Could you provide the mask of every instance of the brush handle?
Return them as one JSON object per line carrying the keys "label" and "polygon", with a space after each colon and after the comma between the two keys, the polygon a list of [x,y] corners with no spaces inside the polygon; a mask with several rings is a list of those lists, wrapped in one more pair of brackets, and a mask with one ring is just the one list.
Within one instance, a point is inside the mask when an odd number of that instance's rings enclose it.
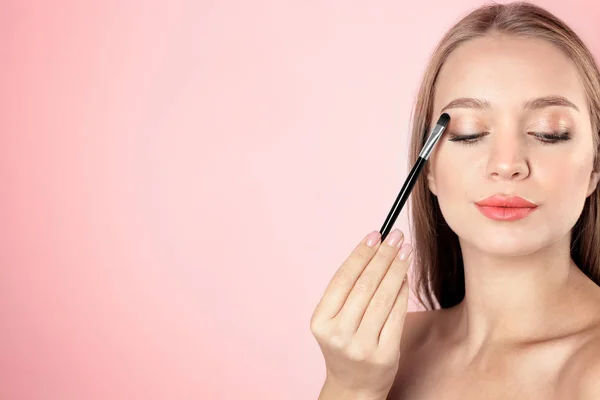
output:
{"label": "brush handle", "polygon": [[408,198],[427,160],[424,158],[419,156],[415,164],[411,170],[402,187],[380,231],[382,243],[393,227],[396,220]]}

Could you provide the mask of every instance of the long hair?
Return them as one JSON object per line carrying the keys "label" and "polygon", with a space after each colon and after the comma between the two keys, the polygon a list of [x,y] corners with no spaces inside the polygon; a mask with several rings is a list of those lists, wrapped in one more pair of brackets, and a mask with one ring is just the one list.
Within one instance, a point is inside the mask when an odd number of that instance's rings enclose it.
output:
{"label": "long hair", "polygon": [[[559,48],[574,62],[585,87],[594,135],[594,170],[598,172],[598,150],[600,122],[600,72],[590,51],[574,31],[565,23],[544,9],[527,2],[516,2],[507,4],[487,4],[466,15],[447,32],[435,49],[425,70],[413,110],[408,165],[409,170],[414,164],[425,142],[428,128],[432,124],[433,98],[437,77],[444,62],[456,48],[467,41],[494,33],[500,33],[518,37],[545,39]],[[429,190],[427,180],[421,179],[415,184],[409,204],[409,222],[413,236],[416,294],[419,301],[427,310],[436,308],[435,300],[441,308],[449,308],[461,302],[465,294],[464,268],[461,250],[457,236],[450,228],[443,217],[437,199]],[[573,260],[584,273],[600,286],[600,220],[599,207],[600,195],[597,188],[586,200],[583,210],[572,231],[570,252]],[[426,176],[429,162],[421,175]]]}

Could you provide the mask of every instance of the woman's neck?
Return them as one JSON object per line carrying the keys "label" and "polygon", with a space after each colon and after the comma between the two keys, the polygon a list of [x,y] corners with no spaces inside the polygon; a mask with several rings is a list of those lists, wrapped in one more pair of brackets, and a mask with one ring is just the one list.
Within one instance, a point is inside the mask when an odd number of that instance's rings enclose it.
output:
{"label": "woman's neck", "polygon": [[577,305],[575,289],[583,274],[579,270],[570,257],[570,236],[566,237],[538,251],[526,255],[505,257],[485,253],[461,242],[465,274],[465,298],[456,308],[453,314],[458,328],[455,332],[463,339],[469,354],[477,354],[482,347],[518,343],[533,342],[557,334],[565,327],[564,320],[574,317],[572,307]]}

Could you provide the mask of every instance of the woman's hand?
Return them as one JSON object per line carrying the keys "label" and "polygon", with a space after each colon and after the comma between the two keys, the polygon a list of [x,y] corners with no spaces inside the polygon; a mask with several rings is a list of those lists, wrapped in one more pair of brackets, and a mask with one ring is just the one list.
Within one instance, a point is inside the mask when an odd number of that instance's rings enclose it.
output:
{"label": "woman's hand", "polygon": [[388,235],[385,242],[381,244],[379,232],[375,231],[368,235],[354,250],[333,276],[311,318],[311,330],[317,341],[325,358],[327,375],[325,386],[334,387],[362,398],[385,398],[392,386],[399,366],[400,344],[409,293],[408,281],[404,281],[411,260],[409,243],[403,245],[403,233],[396,229]]}

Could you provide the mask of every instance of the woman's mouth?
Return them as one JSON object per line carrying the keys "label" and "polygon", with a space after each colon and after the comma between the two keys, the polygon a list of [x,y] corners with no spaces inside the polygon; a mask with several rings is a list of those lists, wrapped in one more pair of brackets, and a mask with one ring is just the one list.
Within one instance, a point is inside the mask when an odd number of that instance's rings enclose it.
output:
{"label": "woman's mouth", "polygon": [[524,218],[537,209],[537,204],[524,199],[518,196],[507,196],[500,194],[495,194],[475,203],[480,212],[487,217],[494,220],[511,221],[518,220]]}
{"label": "woman's mouth", "polygon": [[510,207],[484,206],[476,204],[477,207],[482,214],[491,219],[496,220],[507,221],[511,221],[518,220],[524,218],[537,209],[537,207],[528,207],[524,208]]}

